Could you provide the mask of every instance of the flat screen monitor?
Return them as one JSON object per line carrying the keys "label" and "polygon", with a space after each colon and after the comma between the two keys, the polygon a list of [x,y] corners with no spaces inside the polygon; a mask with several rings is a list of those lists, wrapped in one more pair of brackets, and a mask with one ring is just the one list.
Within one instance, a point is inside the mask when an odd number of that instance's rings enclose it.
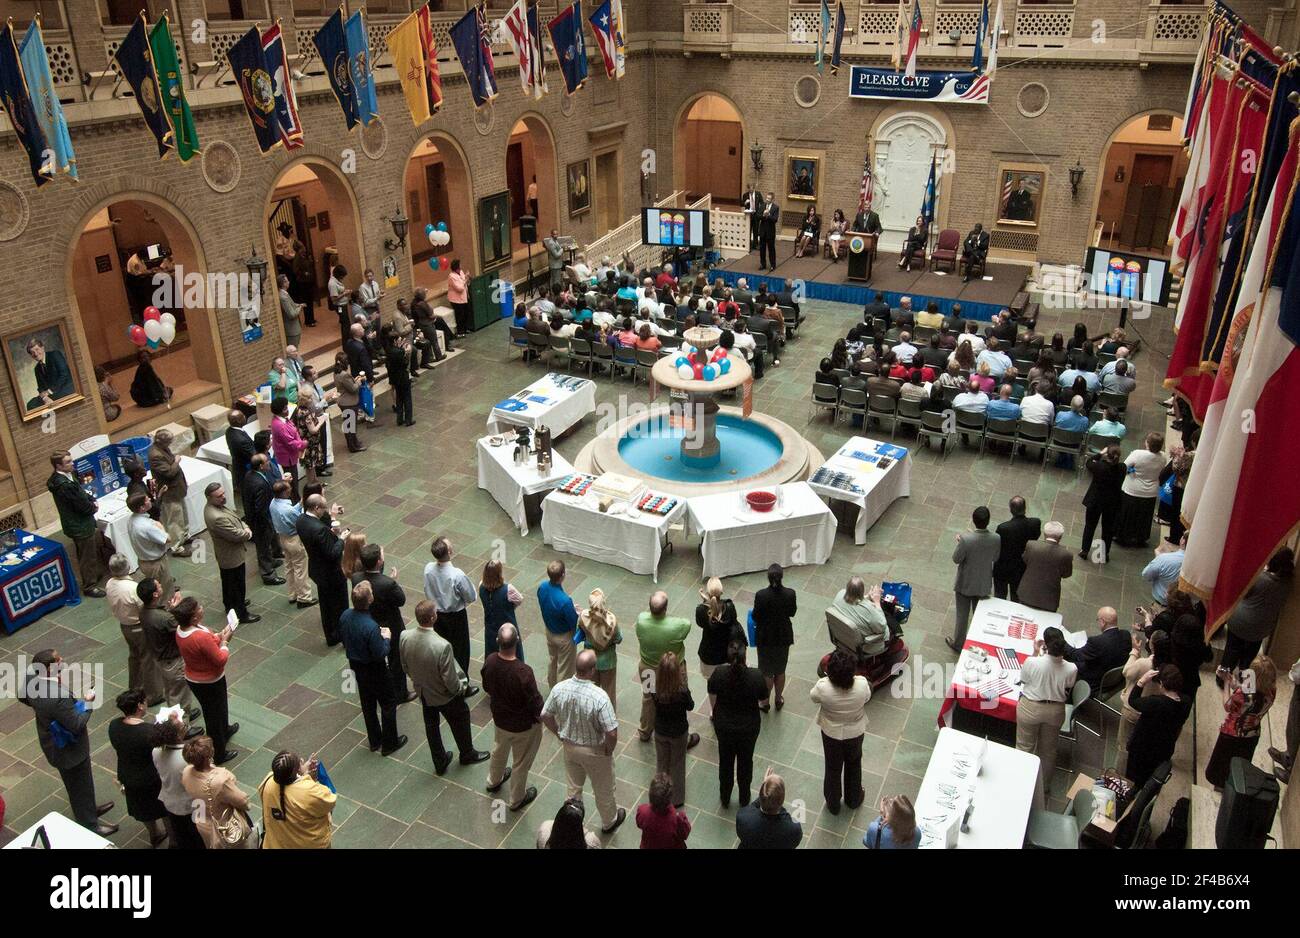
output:
{"label": "flat screen monitor", "polygon": [[1171,284],[1169,262],[1165,259],[1094,247],[1088,249],[1085,265],[1088,292],[1101,296],[1156,305],[1167,305]]}
{"label": "flat screen monitor", "polygon": [[145,247],[145,260],[151,262],[161,260],[164,256],[165,252],[161,244],[152,244]]}
{"label": "flat screen monitor", "polygon": [[642,212],[643,244],[665,246],[704,247],[709,229],[709,214],[708,210],[646,207]]}

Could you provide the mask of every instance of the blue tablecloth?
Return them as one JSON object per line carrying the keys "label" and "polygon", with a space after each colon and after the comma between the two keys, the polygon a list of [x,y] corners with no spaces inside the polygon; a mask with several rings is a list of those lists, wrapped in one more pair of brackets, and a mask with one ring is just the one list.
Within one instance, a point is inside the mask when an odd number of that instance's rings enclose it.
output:
{"label": "blue tablecloth", "polygon": [[[77,605],[81,600],[79,589],[67,552],[60,543],[17,529],[18,547],[0,553],[0,621],[9,635],[56,609],[68,605]],[[24,557],[24,552],[37,551],[28,557]],[[16,557],[17,563],[9,562]]]}

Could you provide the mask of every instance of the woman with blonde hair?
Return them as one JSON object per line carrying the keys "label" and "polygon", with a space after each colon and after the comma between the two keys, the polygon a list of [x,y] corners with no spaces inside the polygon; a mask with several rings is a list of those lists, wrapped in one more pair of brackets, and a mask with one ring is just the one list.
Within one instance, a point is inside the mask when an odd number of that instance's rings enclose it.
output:
{"label": "woman with blonde hair", "polygon": [[259,838],[248,814],[249,797],[240,789],[233,772],[213,764],[214,752],[212,740],[204,734],[190,739],[183,745],[182,756],[187,764],[181,775],[181,784],[196,806],[203,806],[194,814],[195,826],[208,849],[257,849]]}
{"label": "woman with blonde hair", "polygon": [[733,601],[723,597],[723,586],[718,577],[710,577],[700,592],[701,601],[697,606],[695,614],[696,624],[702,631],[698,653],[700,660],[700,671],[707,681],[716,668],[726,664],[728,647],[734,641],[743,647],[747,646],[745,635],[738,622],[738,615]]}
{"label": "woman with blonde hair", "polygon": [[1276,698],[1277,670],[1271,659],[1265,655],[1256,655],[1247,671],[1229,673],[1226,677],[1223,689],[1225,718],[1205,771],[1205,779],[1220,790],[1226,783],[1230,764],[1235,756],[1251,762],[1259,740],[1262,721]]}
{"label": "woman with blonde hair", "polygon": [[348,534],[344,540],[343,550],[340,563],[343,574],[350,579],[354,573],[362,571],[364,568],[360,558],[361,549],[368,543],[365,533],[353,531]]}
{"label": "woman with blonde hair", "polygon": [[579,613],[578,624],[583,634],[585,647],[592,650],[597,655],[597,673],[596,682],[610,697],[611,701],[616,700],[617,646],[624,639],[614,614],[607,608],[605,595],[599,587],[590,592],[588,608]]}
{"label": "woman with blonde hair", "polygon": [[907,795],[901,795],[883,797],[879,807],[880,813],[870,824],[863,840],[865,846],[872,849],[914,849],[920,846],[921,832],[916,823],[914,806]]}
{"label": "woman with blonde hair", "polygon": [[327,419],[314,387],[310,384],[298,384],[298,403],[290,419],[307,446],[299,458],[299,465],[303,470],[307,484],[318,482],[317,470],[325,463],[322,430]]}
{"label": "woman with blonde hair", "polygon": [[687,685],[686,662],[672,652],[666,652],[662,656],[655,671],[655,682],[651,696],[654,703],[654,738],[656,757],[656,772],[666,774],[672,779],[673,805],[680,809],[686,801],[685,763],[686,751],[700,742],[699,734],[689,732],[688,714],[694,707],[694,701]]}

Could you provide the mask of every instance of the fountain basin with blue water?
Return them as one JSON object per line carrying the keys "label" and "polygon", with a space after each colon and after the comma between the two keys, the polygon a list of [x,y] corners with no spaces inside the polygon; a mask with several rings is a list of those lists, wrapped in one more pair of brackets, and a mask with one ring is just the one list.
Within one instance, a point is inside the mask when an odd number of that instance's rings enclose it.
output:
{"label": "fountain basin with blue water", "polygon": [[699,484],[726,483],[767,472],[781,460],[785,448],[780,436],[762,423],[723,413],[716,417],[716,452],[711,456],[693,457],[687,431],[679,426],[673,426],[667,414],[660,413],[634,426],[617,442],[617,453],[626,463],[641,474],[674,482]]}

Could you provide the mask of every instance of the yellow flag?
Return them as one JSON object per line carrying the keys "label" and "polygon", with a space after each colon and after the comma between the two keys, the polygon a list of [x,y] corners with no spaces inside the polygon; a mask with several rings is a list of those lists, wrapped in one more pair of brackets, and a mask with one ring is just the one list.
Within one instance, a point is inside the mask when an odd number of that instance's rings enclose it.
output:
{"label": "yellow flag", "polygon": [[426,70],[425,57],[420,37],[418,11],[409,16],[389,32],[386,41],[414,123],[417,127],[431,116],[426,85]]}

